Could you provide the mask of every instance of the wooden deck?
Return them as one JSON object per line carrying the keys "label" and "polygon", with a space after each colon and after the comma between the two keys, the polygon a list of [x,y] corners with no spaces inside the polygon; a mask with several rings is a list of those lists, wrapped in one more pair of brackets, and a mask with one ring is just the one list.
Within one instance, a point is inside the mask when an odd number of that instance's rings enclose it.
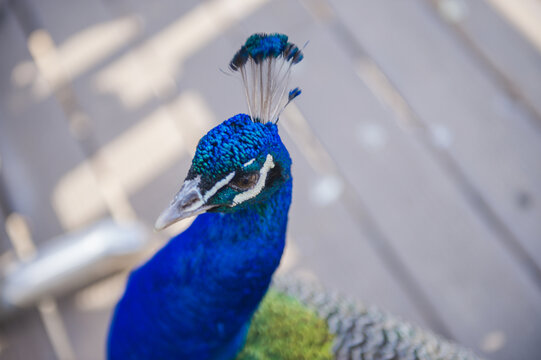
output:
{"label": "wooden deck", "polygon": [[[281,271],[319,280],[326,286],[376,305],[470,347],[489,359],[534,359],[541,353],[541,25],[541,3],[537,0],[297,0],[185,0],[114,0],[75,2],[64,0],[0,1],[0,224],[0,265],[37,251],[53,237],[87,226],[104,217],[141,220],[149,226],[183,180],[197,141],[212,126],[246,108],[238,82],[221,72],[238,46],[253,32],[284,32],[300,46],[306,42],[305,57],[292,78],[305,92],[280,120],[282,135],[294,160],[295,191],[291,212],[287,254]],[[117,274],[60,299],[44,299],[38,306],[0,325],[0,359],[104,359],[104,340],[112,307],[122,290],[124,274]],[[20,235],[20,214],[25,219],[32,236]],[[157,243],[167,235],[156,234]]]}

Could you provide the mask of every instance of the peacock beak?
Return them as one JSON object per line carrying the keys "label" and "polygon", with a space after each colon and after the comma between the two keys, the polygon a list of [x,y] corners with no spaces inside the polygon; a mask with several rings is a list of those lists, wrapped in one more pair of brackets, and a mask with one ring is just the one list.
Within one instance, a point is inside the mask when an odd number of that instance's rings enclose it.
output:
{"label": "peacock beak", "polygon": [[199,188],[199,178],[186,180],[179,191],[175,196],[169,207],[162,212],[156,221],[154,226],[156,230],[161,230],[171,225],[176,222],[189,217],[197,215],[204,212],[213,207],[212,205],[206,205]]}

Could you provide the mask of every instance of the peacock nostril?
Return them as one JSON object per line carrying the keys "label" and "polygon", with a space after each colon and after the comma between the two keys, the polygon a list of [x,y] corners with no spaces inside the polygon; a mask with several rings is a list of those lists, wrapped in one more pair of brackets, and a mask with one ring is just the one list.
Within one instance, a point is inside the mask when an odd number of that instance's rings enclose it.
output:
{"label": "peacock nostril", "polygon": [[182,209],[185,209],[190,207],[196,203],[197,202],[201,200],[201,198],[198,192],[192,192],[188,194],[187,195],[180,204]]}

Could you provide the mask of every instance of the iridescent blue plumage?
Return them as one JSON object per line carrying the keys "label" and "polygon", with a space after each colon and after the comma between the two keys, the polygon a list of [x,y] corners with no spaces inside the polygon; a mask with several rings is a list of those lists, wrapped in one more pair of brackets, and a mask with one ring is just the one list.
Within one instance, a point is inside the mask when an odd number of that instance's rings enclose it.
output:
{"label": "iridescent blue plumage", "polygon": [[[108,356],[110,360],[123,359],[200,359],[225,360],[232,359],[243,346],[252,315],[268,289],[272,275],[279,264],[283,251],[292,186],[290,157],[280,138],[275,121],[264,121],[264,114],[278,116],[286,103],[301,92],[298,88],[289,93],[281,89],[288,84],[283,78],[280,82],[268,81],[259,85],[250,96],[263,100],[254,102],[258,117],[241,114],[232,117],[208,132],[200,141],[185,182],[171,204],[156,221],[156,228],[161,229],[180,219],[200,214],[186,231],[175,237],[152,258],[131,274],[124,295],[116,307],[108,339]],[[268,63],[268,76],[275,76],[270,60],[282,55],[282,62],[292,64],[302,58],[302,53],[294,45],[287,42],[287,36],[278,34],[268,35],[258,34],[251,36],[232,61],[244,75],[244,67],[248,62],[258,71]],[[278,72],[283,76],[289,76],[289,68],[284,72]]]}
{"label": "iridescent blue plumage", "polygon": [[[174,238],[148,262],[131,274],[123,299],[118,304],[109,336],[109,359],[228,359],[240,349],[235,346],[227,350],[229,344],[243,345],[243,336],[252,315],[267,289],[272,275],[279,263],[284,245],[288,210],[291,198],[290,157],[279,137],[276,125],[255,123],[245,115],[237,115],[218,126],[200,141],[189,176],[207,176],[211,178],[223,176],[229,171],[240,168],[250,159],[272,155],[275,164],[272,177],[267,177],[267,187],[261,194],[264,198],[234,209],[226,206],[228,212],[201,214],[188,229]],[[226,204],[232,196],[217,193],[210,201],[215,205]],[[218,139],[220,150],[213,145]],[[253,140],[248,134],[258,134]],[[225,192],[236,192],[228,187]]]}
{"label": "iridescent blue plumage", "polygon": [[302,60],[302,54],[294,44],[288,43],[288,36],[281,34],[273,34],[269,35],[265,34],[253,34],[239,50],[230,62],[230,67],[233,71],[237,71],[241,67],[245,65],[249,58],[253,59],[255,63],[259,64],[262,61],[268,58],[276,58],[281,55],[288,60],[292,60],[294,56],[297,56],[295,63]]}
{"label": "iridescent blue plumage", "polygon": [[261,153],[263,148],[270,148],[275,144],[279,144],[280,140],[276,127],[272,127],[268,124],[254,123],[247,114],[239,114],[225,121],[219,126],[211,130],[200,140],[196,150],[188,177],[190,178],[200,175],[208,177],[213,180],[225,176],[231,169],[241,167],[241,166]]}
{"label": "iridescent blue plumage", "polygon": [[291,101],[301,94],[301,89],[297,87],[289,91],[288,97],[288,101]]}

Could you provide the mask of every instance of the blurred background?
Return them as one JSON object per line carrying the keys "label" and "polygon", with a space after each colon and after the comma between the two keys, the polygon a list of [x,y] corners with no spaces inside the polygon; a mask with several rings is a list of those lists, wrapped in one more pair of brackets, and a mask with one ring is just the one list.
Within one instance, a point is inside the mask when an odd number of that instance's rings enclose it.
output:
{"label": "blurred background", "polygon": [[107,0],[85,1],[51,0],[0,0],[0,319],[0,359],[102,359],[111,309],[122,293],[127,271],[165,243],[166,239],[189,225],[186,221],[164,233],[151,232],[153,222],[183,182],[198,139],[216,124],[246,109],[240,81],[227,73],[228,60],[252,32],[284,32],[305,51],[305,59],[294,71],[292,84],[303,88],[303,95],[281,116],[280,132],[293,157],[294,192],[286,254],[279,271],[305,279],[317,279],[328,288],[377,306],[470,347],[489,359],[534,359],[541,353],[541,218],[541,0],[159,0]]}

